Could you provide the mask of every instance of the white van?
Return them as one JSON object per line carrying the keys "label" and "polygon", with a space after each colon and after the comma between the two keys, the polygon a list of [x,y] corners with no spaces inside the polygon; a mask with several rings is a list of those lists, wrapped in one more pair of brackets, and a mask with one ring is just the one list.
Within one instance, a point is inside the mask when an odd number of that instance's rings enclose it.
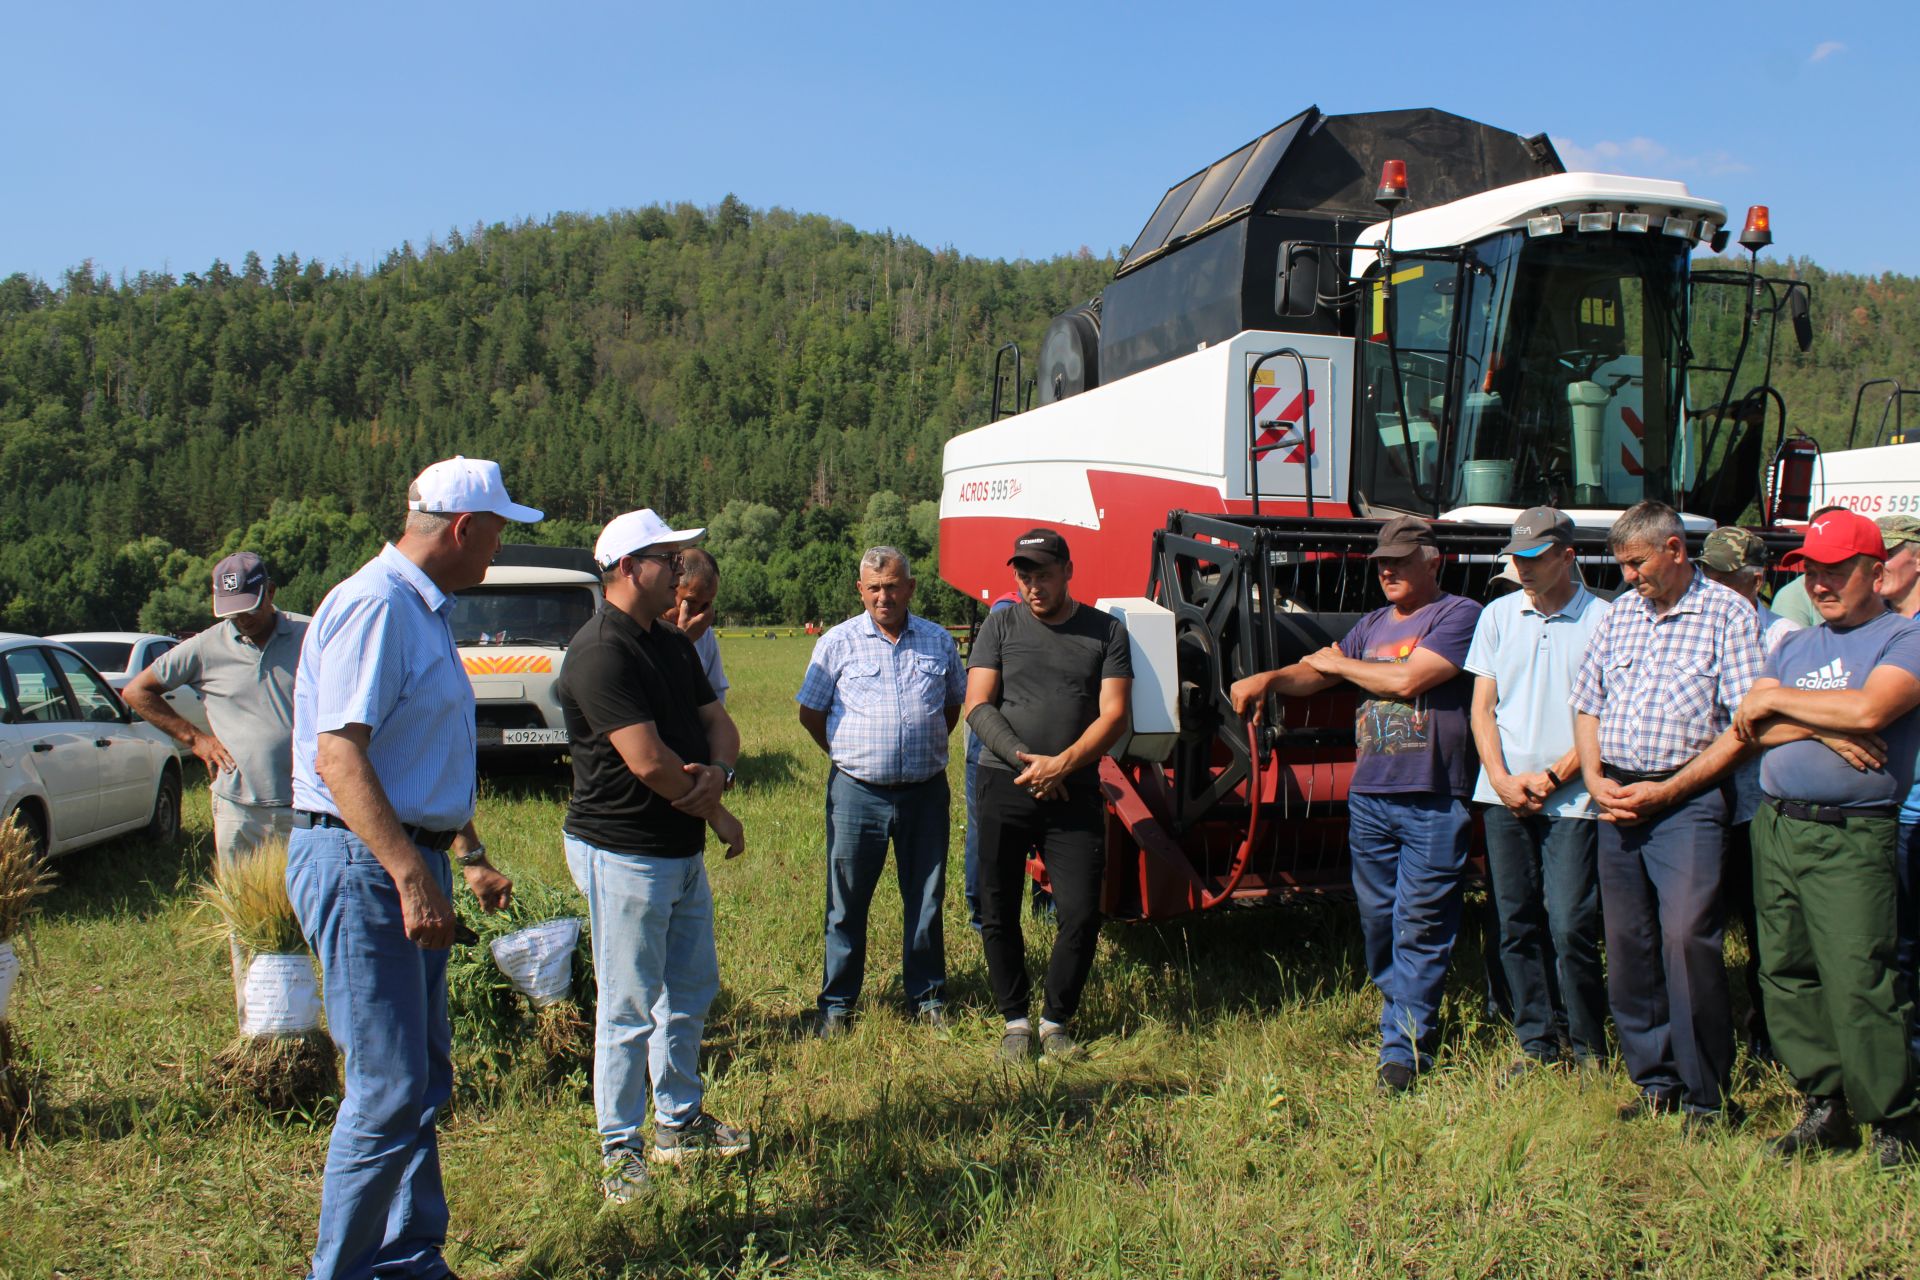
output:
{"label": "white van", "polygon": [[451,619],[455,639],[476,698],[477,747],[491,755],[552,756],[566,749],[567,733],[554,688],[573,634],[597,612],[602,599],[601,575],[586,549],[503,544],[481,585],[458,594]]}

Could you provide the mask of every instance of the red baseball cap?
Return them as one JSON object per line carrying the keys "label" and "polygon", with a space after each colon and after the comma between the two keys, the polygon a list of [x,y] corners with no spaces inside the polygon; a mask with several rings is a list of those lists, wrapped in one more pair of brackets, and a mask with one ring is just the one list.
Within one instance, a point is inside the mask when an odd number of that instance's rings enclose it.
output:
{"label": "red baseball cap", "polygon": [[1881,531],[1873,520],[1847,509],[1822,513],[1808,525],[1802,547],[1783,556],[1779,566],[1785,569],[1801,568],[1807,560],[1823,564],[1838,564],[1860,554],[1884,562],[1887,555]]}

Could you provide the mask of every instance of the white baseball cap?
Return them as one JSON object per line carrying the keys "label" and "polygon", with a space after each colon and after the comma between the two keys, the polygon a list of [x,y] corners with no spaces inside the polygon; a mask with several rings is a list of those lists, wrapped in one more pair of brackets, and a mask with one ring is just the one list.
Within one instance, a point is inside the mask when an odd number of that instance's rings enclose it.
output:
{"label": "white baseball cap", "polygon": [[542,511],[513,502],[510,498],[496,462],[457,455],[428,466],[414,481],[411,491],[420,495],[408,501],[408,510],[436,514],[491,512],[513,522],[534,523],[545,518]]}
{"label": "white baseball cap", "polygon": [[604,527],[595,544],[594,557],[602,568],[610,568],[623,557],[645,547],[661,544],[685,546],[694,543],[704,535],[706,529],[673,530],[651,509],[639,509],[615,517]]}

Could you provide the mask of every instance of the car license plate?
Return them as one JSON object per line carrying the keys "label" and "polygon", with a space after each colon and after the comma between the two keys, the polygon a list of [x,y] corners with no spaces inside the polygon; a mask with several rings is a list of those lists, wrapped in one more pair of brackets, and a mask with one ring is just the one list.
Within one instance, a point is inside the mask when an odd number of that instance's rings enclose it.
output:
{"label": "car license plate", "polygon": [[517,728],[501,730],[501,746],[528,745],[565,745],[569,739],[565,729],[534,728]]}

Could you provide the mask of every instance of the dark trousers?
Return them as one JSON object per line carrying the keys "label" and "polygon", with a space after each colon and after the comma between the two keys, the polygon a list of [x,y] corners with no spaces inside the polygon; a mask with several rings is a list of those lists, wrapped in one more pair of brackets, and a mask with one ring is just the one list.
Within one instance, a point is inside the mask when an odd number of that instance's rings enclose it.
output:
{"label": "dark trousers", "polygon": [[1843,823],[1820,823],[1787,817],[1764,802],[1753,821],[1759,913],[1767,960],[1763,975],[1773,1021],[1776,1053],[1803,1092],[1814,1096],[1845,1095],[1855,1117],[1870,1124],[1903,1119],[1915,1112],[1914,1065],[1906,1044],[1910,1005],[1896,971],[1896,819],[1850,817]]}
{"label": "dark trousers", "polygon": [[1497,958],[1511,994],[1514,1030],[1524,1052],[1540,1061],[1558,1059],[1564,1037],[1577,1058],[1595,1058],[1605,1055],[1606,996],[1600,956],[1601,923],[1596,863],[1597,821],[1538,814],[1521,817],[1498,804],[1485,810],[1484,829],[1491,891],[1499,927]]}
{"label": "dark trousers", "polygon": [[1896,863],[1899,890],[1897,927],[1898,931],[1897,970],[1904,984],[1905,997],[1916,1012],[1909,1020],[1909,1048],[1916,1059],[1920,1061],[1920,985],[1920,926],[1920,822],[1901,821],[1898,829]]}
{"label": "dark trousers", "polygon": [[1765,1016],[1761,982],[1762,955],[1755,905],[1755,876],[1752,834],[1753,823],[1732,823],[1727,829],[1726,851],[1722,877],[1723,917],[1729,920],[1738,917],[1747,937],[1749,959],[1743,978],[1749,1007],[1741,1028],[1748,1044],[1755,1051],[1770,1051],[1770,1040]]}
{"label": "dark trousers", "polygon": [[1727,806],[1722,791],[1715,787],[1636,825],[1600,823],[1598,868],[1607,951],[1609,1001],[1628,1074],[1643,1091],[1682,1103],[1692,1111],[1718,1110],[1724,1103],[1734,1051],[1728,985],[1723,955],[1724,927],[1720,888]]}
{"label": "dark trousers", "polygon": [[870,785],[836,769],[830,771],[826,805],[828,853],[823,982],[818,1004],[822,1012],[851,1012],[863,988],[869,911],[892,842],[903,910],[902,980],[908,1007],[914,1011],[943,1004],[946,973],[943,930],[945,877],[949,830],[949,789],[944,772],[911,786],[893,788]]}
{"label": "dark trousers", "polygon": [[1021,921],[1028,852],[1038,846],[1052,887],[1058,930],[1045,977],[1042,1017],[1059,1024],[1068,1021],[1076,1010],[1095,955],[1100,925],[1100,897],[1104,868],[1104,809],[1098,790],[1090,785],[1075,788],[1065,798],[1037,800],[1015,785],[1008,770],[982,766],[978,771],[977,811],[980,824],[981,935],[994,997],[1002,1015],[1009,1020],[1029,1016],[1031,993]]}

